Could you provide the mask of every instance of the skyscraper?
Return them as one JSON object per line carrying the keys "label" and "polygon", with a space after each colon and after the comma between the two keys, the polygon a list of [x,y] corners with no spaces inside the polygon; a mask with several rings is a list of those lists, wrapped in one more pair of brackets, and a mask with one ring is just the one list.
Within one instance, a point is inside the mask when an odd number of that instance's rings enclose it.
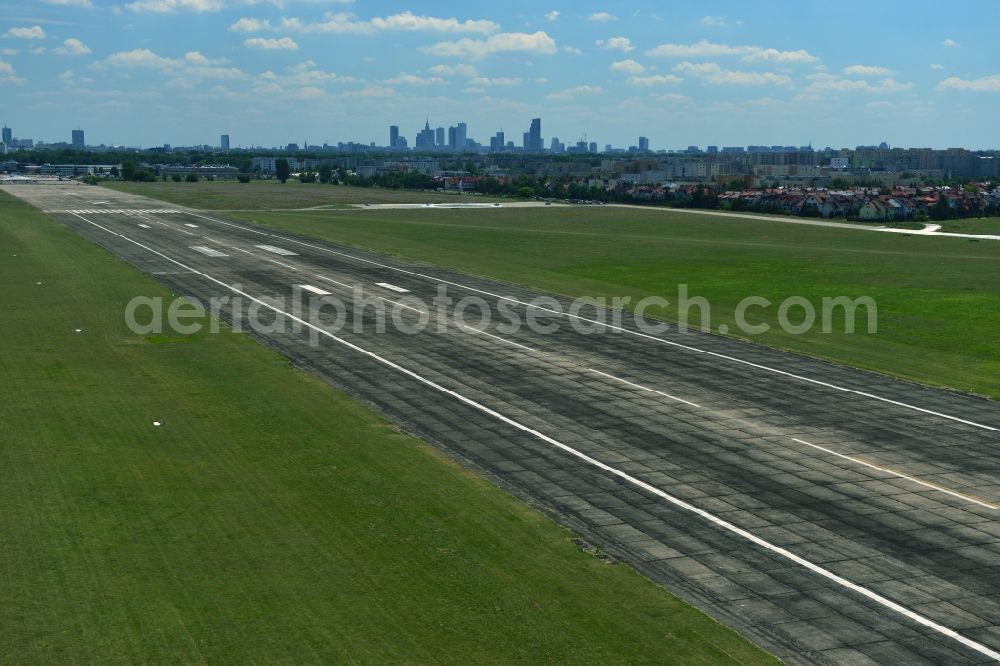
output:
{"label": "skyscraper", "polygon": [[523,147],[526,152],[540,152],[544,149],[543,140],[541,134],[541,122],[540,118],[536,118],[531,121],[530,127],[528,132],[524,133],[523,140]]}
{"label": "skyscraper", "polygon": [[446,147],[446,132],[444,127],[439,127],[435,129],[436,145],[439,147]]}
{"label": "skyscraper", "polygon": [[83,149],[85,146],[84,131],[78,129],[76,130],[72,130],[72,147],[79,149]]}
{"label": "skyscraper", "polygon": [[423,129],[419,131],[416,137],[415,146],[417,149],[424,148],[433,148],[435,143],[435,131],[429,127],[429,121],[426,121]]}
{"label": "skyscraper", "polygon": [[467,125],[463,122],[458,122],[456,129],[456,136],[455,145],[458,150],[465,150],[467,146]]}
{"label": "skyscraper", "polygon": [[3,143],[9,146],[12,145],[13,140],[11,127],[4,126],[2,129],[2,143]]}
{"label": "skyscraper", "polygon": [[645,152],[649,151],[649,139],[641,135],[638,140],[638,150]]}
{"label": "skyscraper", "polygon": [[490,146],[491,152],[502,152],[506,149],[504,132],[500,130],[490,139]]}
{"label": "skyscraper", "polygon": [[457,128],[454,126],[450,126],[448,129],[448,140],[447,145],[451,148],[456,148],[457,144]]}
{"label": "skyscraper", "polygon": [[220,138],[220,146],[222,150],[230,150],[230,138],[228,134],[222,134]]}
{"label": "skyscraper", "polygon": [[394,148],[398,147],[399,139],[399,127],[395,125],[391,125],[389,129],[389,147]]}

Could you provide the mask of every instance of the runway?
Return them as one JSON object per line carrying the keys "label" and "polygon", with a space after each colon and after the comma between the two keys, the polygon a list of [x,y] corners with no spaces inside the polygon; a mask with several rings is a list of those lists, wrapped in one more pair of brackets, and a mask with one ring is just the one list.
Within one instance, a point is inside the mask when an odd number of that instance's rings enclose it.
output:
{"label": "runway", "polygon": [[[1000,405],[986,399],[921,386],[717,336],[695,333],[643,334],[627,315],[620,325],[596,325],[603,313],[585,309],[569,315],[565,298],[537,306],[532,290],[231,221],[209,213],[104,189],[59,183],[5,188],[171,288],[203,303],[226,295],[255,305],[270,322],[281,318],[298,325],[251,335],[355,396],[563,523],[587,543],[644,574],[789,663],[983,663],[1000,660]],[[298,314],[281,300],[297,292],[349,301],[356,290],[396,311],[405,325],[422,316],[416,302],[431,303],[443,284],[454,297],[479,297],[498,321],[505,312],[559,326],[555,333],[456,326],[454,304],[428,312],[429,326],[411,335],[391,326],[376,332],[373,310],[365,309],[362,328],[328,329],[334,315],[318,320]],[[595,329],[585,335],[569,325],[572,316]],[[230,321],[235,310],[227,306],[219,314]],[[245,309],[232,323],[247,326]]]}

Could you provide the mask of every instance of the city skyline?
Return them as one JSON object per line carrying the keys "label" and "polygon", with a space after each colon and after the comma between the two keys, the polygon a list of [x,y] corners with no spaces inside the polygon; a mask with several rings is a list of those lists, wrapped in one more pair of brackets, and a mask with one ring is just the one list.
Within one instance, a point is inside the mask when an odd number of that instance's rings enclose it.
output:
{"label": "city skyline", "polygon": [[[86,125],[91,144],[149,145],[214,143],[223,131],[233,136],[233,145],[283,145],[291,141],[385,143],[385,127],[396,123],[412,148],[417,119],[433,118],[435,128],[466,121],[469,134],[485,145],[500,127],[517,144],[526,118],[547,118],[546,136],[571,146],[585,135],[602,145],[632,146],[641,133],[655,146],[778,144],[848,146],[886,141],[894,145],[991,149],[1000,144],[989,131],[1000,88],[1000,74],[992,60],[980,56],[994,48],[990,28],[1000,17],[1000,7],[987,2],[975,6],[976,21],[926,2],[910,5],[905,22],[891,8],[848,2],[832,14],[810,6],[784,16],[782,4],[749,8],[737,2],[718,2],[710,10],[639,3],[616,9],[599,5],[509,3],[501,7],[471,7],[449,1],[424,10],[393,2],[373,5],[295,0],[266,3],[220,0],[48,0],[28,6],[7,6],[0,27],[0,117],[24,136],[60,141],[65,127]],[[771,21],[769,7],[783,17]]]}

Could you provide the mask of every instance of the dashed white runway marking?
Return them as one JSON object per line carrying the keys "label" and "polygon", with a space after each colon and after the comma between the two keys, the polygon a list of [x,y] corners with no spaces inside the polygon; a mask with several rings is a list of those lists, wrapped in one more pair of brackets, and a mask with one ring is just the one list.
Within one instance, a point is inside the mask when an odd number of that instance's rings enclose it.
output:
{"label": "dashed white runway marking", "polygon": [[301,289],[313,293],[317,295],[324,296],[331,295],[332,292],[327,291],[315,286],[303,284],[304,285],[296,285]]}
{"label": "dashed white runway marking", "polygon": [[50,211],[53,212],[62,212],[79,215],[80,214],[123,214],[127,215],[144,214],[176,214],[182,211],[171,209],[72,209],[61,211]]}
{"label": "dashed white runway marking", "polygon": [[840,453],[825,447],[797,438],[791,438],[796,442],[803,444],[824,452],[862,465],[880,471],[891,474],[898,477],[969,502],[987,508],[996,510],[1000,507],[944,487],[934,484],[889,468],[882,467],[852,456]]}
{"label": "dashed white runway marking", "polygon": [[266,260],[270,262],[288,269],[298,271],[296,270],[300,270],[294,266],[280,262],[276,260],[270,259]]}
{"label": "dashed white runway marking", "polygon": [[392,284],[383,282],[375,283],[377,286],[399,293],[409,293],[409,290]]}
{"label": "dashed white runway marking", "polygon": [[139,223],[137,226],[141,228],[148,229],[152,228],[150,226],[150,225]]}
{"label": "dashed white runway marking", "polygon": [[186,226],[190,228],[198,228],[198,225],[190,223],[185,223],[185,227]]}
{"label": "dashed white runway marking", "polygon": [[334,280],[333,279],[322,275],[316,274],[315,277],[322,280],[344,287],[349,289],[353,289],[355,287],[352,285]]}
{"label": "dashed white runway marking", "polygon": [[726,520],[704,509],[698,507],[626,472],[610,465],[493,409],[454,390],[449,389],[418,373],[336,335],[327,330],[248,293],[237,287],[187,265],[151,247],[85,218],[78,216],[85,222],[105,232],[129,242],[221,287],[285,316],[339,344],[396,371],[433,390],[451,397],[468,406],[532,436],[580,460],[683,510],[696,515],[719,528],[799,565],[820,576],[957,642],[995,661],[1000,661],[999,652],[862,585],[858,584]]}
{"label": "dashed white runway marking", "polygon": [[668,394],[664,392],[646,387],[609,374],[592,368],[588,368],[588,371],[598,374],[641,390],[655,393],[676,401],[695,407],[700,407],[700,405],[678,397]]}
{"label": "dashed white runway marking", "polygon": [[285,256],[297,256],[297,253],[283,248],[265,244],[259,244],[254,247],[273,253]]}
{"label": "dashed white runway marking", "polygon": [[194,246],[189,246],[194,250],[206,255],[210,257],[227,257],[228,255],[217,250],[209,247],[200,245]]}
{"label": "dashed white runway marking", "polygon": [[521,348],[528,351],[535,352],[536,350],[522,344],[508,340],[504,338],[479,329],[461,324],[456,324],[459,329],[469,333],[479,334],[487,336],[513,346]]}

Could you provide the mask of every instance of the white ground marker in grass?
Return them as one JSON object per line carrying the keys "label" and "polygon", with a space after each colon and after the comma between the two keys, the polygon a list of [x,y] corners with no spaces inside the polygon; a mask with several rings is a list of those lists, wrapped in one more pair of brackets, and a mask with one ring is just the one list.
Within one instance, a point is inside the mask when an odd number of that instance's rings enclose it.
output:
{"label": "white ground marker in grass", "polygon": [[296,285],[302,290],[310,292],[314,294],[322,296],[331,295],[332,292],[327,291],[320,288],[312,285],[303,284],[301,285]]}
{"label": "white ground marker in grass", "polygon": [[389,283],[384,282],[374,283],[378,286],[398,293],[409,293],[409,290]]}
{"label": "white ground marker in grass", "polygon": [[336,335],[325,329],[253,296],[237,287],[187,265],[149,246],[78,215],[85,222],[103,231],[133,244],[221,287],[291,319],[333,341],[396,371],[436,391],[451,397],[468,406],[532,436],[679,508],[696,515],[722,529],[801,566],[842,587],[867,598],[905,617],[996,661],[1000,661],[1000,652],[959,633],[953,629],[906,607],[878,593],[841,576],[753,533],[671,494],[626,472],[605,463],[457,392],[447,388],[407,368]]}
{"label": "white ground marker in grass", "polygon": [[297,253],[283,248],[265,244],[254,245],[258,248],[275,254],[286,256],[296,256]]}
{"label": "white ground marker in grass", "polygon": [[995,510],[999,508],[995,505],[926,481],[889,468],[876,465],[855,457],[840,453],[825,447],[797,438],[791,438],[796,442],[806,445],[834,456],[860,464],[869,468],[884,472],[929,488],[975,504],[983,507]]}
{"label": "white ground marker in grass", "polygon": [[227,257],[228,255],[213,248],[207,246],[200,245],[190,246],[190,248],[194,250],[210,257]]}
{"label": "white ground marker in grass", "polygon": [[644,391],[651,392],[668,398],[672,400],[686,404],[695,407],[700,407],[700,405],[678,397],[668,394],[664,392],[643,386],[592,368],[588,368],[589,371]]}

